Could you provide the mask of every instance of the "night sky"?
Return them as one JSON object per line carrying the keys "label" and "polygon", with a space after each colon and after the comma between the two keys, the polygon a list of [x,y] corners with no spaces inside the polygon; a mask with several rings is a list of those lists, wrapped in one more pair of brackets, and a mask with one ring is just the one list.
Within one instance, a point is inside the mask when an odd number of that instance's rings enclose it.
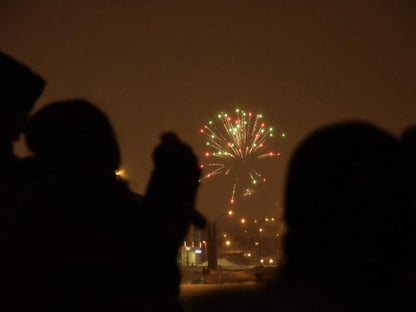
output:
{"label": "night sky", "polygon": [[[152,167],[151,152],[163,130],[174,130],[202,157],[204,141],[198,132],[201,126],[220,111],[232,111],[237,107],[263,113],[267,122],[278,130],[287,131],[287,139],[275,142],[283,156],[267,166],[269,184],[257,192],[261,195],[244,205],[255,215],[268,210],[278,201],[283,201],[285,177],[288,161],[297,144],[311,131],[322,125],[348,119],[368,120],[398,135],[408,126],[416,123],[416,1],[409,0],[373,1],[194,1],[32,1],[2,0],[0,4],[0,49],[29,65],[48,80],[48,84],[36,107],[41,107],[51,101],[73,97],[84,97],[94,102],[110,116],[120,141],[124,165],[133,189],[143,193]],[[211,219],[223,211],[231,186],[220,178],[216,183],[202,184],[197,207]],[[23,155],[24,149],[20,143],[16,150]]]}

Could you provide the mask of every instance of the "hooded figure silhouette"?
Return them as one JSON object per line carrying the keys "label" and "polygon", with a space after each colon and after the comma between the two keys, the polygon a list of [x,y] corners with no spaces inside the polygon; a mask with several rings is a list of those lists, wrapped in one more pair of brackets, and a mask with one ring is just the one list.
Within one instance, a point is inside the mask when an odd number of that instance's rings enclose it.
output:
{"label": "hooded figure silhouette", "polygon": [[45,311],[149,311],[154,308],[173,309],[177,308],[173,293],[167,293],[158,280],[159,275],[147,269],[150,253],[155,259],[156,268],[163,268],[163,252],[149,238],[150,232],[155,241],[163,241],[166,237],[163,226],[152,224],[153,233],[149,231],[149,220],[157,220],[154,212],[143,207],[138,198],[114,172],[120,167],[120,154],[117,141],[108,118],[90,102],[80,99],[55,102],[40,110],[31,118],[25,132],[27,144],[35,156],[26,160],[25,191],[22,196],[21,213],[9,261],[11,269],[6,277],[9,285],[4,302],[8,302],[8,311],[19,311],[33,309]]}

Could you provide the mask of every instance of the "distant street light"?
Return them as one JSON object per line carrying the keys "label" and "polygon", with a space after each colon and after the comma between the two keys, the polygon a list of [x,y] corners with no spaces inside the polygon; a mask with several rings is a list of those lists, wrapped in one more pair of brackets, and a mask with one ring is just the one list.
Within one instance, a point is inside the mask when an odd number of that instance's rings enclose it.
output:
{"label": "distant street light", "polygon": [[[261,260],[262,254],[262,249],[263,241],[262,243],[262,238],[259,234],[259,240],[260,241],[256,242],[256,246],[258,246],[258,264],[259,266],[264,262],[262,258]],[[265,230],[261,227],[264,222],[274,221],[276,219],[274,218],[270,218],[272,219],[266,218],[262,220],[261,221],[259,224],[259,232],[260,234]],[[255,221],[257,221],[256,219]]]}
{"label": "distant street light", "polygon": [[126,178],[126,174],[125,170],[121,169],[117,169],[115,172],[115,174],[118,178],[119,177],[123,179]]}
{"label": "distant street light", "polygon": [[[266,230],[265,226],[263,226],[264,223],[268,223],[275,222],[277,219],[274,217],[266,217],[263,219],[254,219],[253,221],[254,225],[253,223],[254,228],[251,229],[254,230],[254,236],[251,238],[253,239],[257,236],[257,240],[254,245],[257,247],[257,264],[260,265],[265,262],[260,260],[262,260],[263,242],[264,237],[261,237],[265,234]],[[249,225],[249,221],[245,218],[240,218],[240,222],[244,227],[244,233],[246,234],[248,233],[247,226]],[[276,249],[276,256],[277,254],[277,246]],[[277,233],[276,238],[279,237]],[[270,264],[274,262],[269,262]],[[277,260],[277,255],[276,258]]]}

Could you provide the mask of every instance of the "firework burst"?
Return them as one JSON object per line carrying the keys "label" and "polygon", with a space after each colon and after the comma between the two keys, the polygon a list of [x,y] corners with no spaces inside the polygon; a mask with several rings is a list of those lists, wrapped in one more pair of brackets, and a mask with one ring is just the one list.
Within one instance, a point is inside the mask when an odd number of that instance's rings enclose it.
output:
{"label": "firework burst", "polygon": [[[206,171],[201,180],[205,180],[221,174],[228,176],[233,180],[230,203],[234,204],[238,197],[252,195],[257,184],[261,182],[265,183],[267,180],[257,167],[262,160],[269,158],[280,156],[280,153],[272,151],[270,145],[270,141],[275,135],[272,127],[267,126],[263,119],[262,114],[255,114],[236,109],[235,114],[231,115],[224,112],[219,113],[214,121],[210,121],[200,129],[200,133],[204,136],[206,140],[205,144],[207,149],[204,155],[206,162],[200,166]],[[285,133],[281,133],[280,136],[285,138]]]}

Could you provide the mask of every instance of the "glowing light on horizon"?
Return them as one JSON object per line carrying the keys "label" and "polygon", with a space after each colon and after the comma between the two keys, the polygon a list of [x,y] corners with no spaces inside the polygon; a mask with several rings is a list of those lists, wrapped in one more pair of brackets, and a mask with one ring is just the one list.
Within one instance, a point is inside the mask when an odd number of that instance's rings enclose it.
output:
{"label": "glowing light on horizon", "polygon": [[115,174],[115,175],[123,179],[126,178],[126,173],[124,169],[118,169],[114,172]]}

